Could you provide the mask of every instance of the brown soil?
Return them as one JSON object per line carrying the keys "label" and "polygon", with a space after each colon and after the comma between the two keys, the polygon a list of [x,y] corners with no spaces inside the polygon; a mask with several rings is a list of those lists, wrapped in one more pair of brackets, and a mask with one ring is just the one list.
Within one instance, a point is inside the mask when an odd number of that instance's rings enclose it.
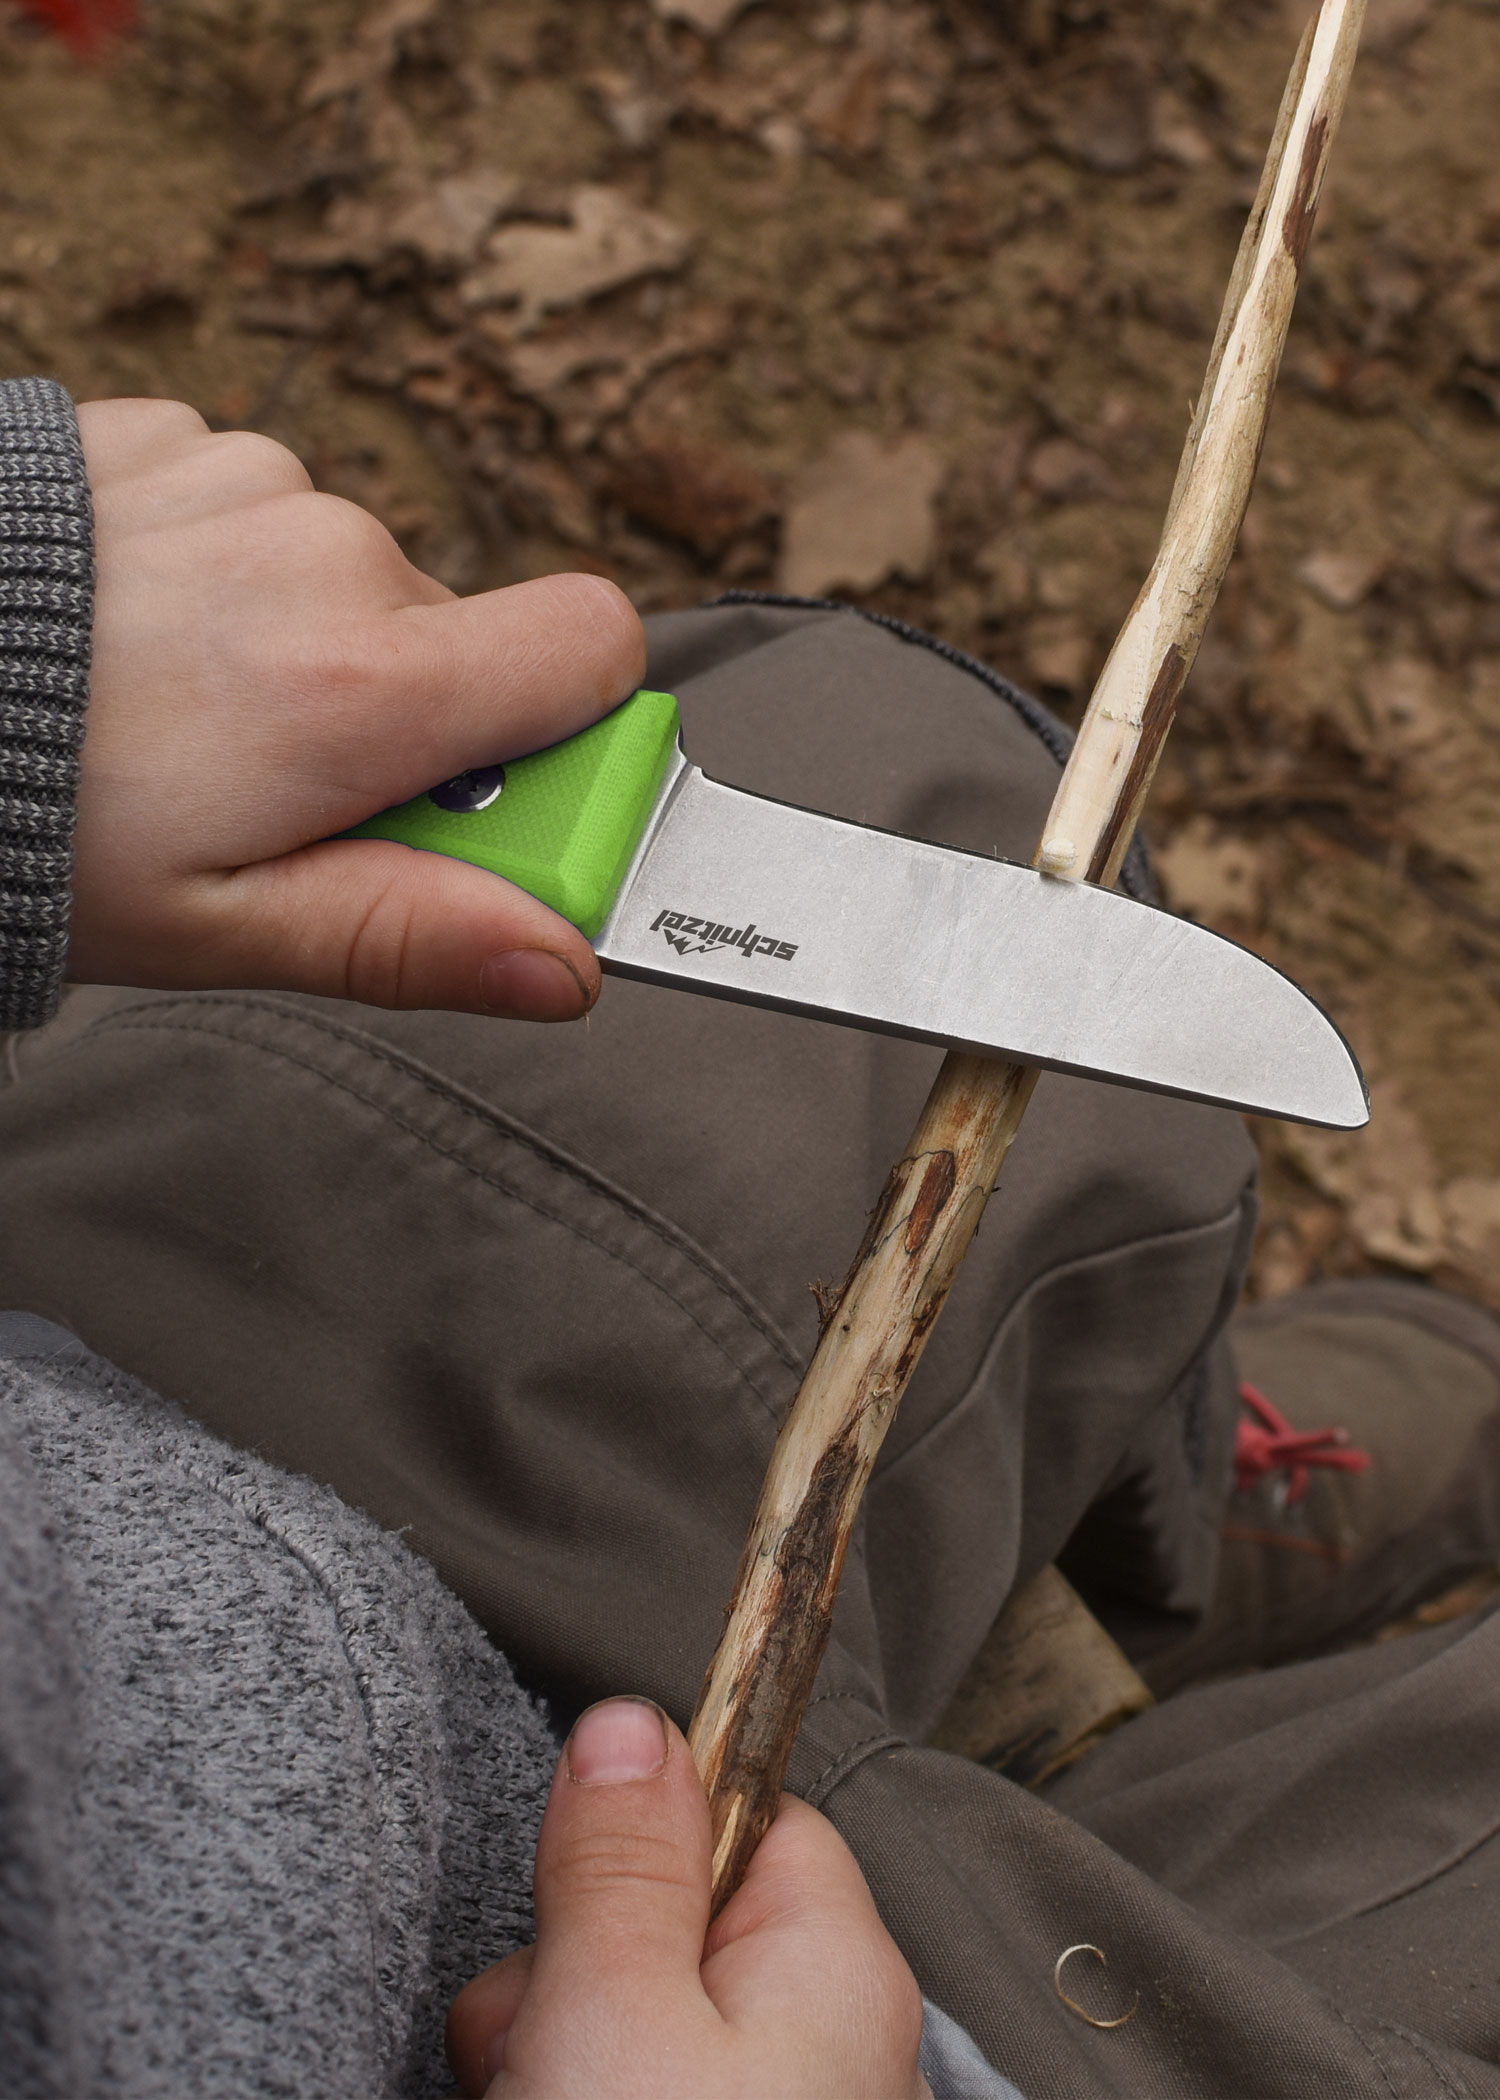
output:
{"label": "brown soil", "polygon": [[[861,6],[715,0],[157,0],[142,42],[86,69],[0,1],[0,371],[53,370],[78,392],[180,394],[220,425],[250,424],[296,448],[321,482],[376,509],[416,559],[462,589],[577,565],[615,575],[645,608],[693,602],[728,584],[830,589],[915,620],[1028,682],[1074,719],[1149,560],[1220,297],[1304,10],[1263,0],[871,0]],[[1375,0],[1243,543],[1186,698],[1148,821],[1170,899],[1269,954],[1329,1004],[1377,1080],[1377,1117],[1356,1140],[1266,1130],[1267,1202],[1256,1280],[1271,1292],[1315,1274],[1393,1263],[1500,1302],[1500,182],[1494,143],[1500,60],[1497,0]]]}

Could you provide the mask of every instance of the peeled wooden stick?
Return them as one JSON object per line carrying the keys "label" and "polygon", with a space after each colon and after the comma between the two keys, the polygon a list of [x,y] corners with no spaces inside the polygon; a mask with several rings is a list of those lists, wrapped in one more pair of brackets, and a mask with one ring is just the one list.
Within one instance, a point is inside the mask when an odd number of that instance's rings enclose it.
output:
{"label": "peeled wooden stick", "polygon": [[[794,1741],[830,1631],[833,1603],[860,1497],[891,1419],[953,1281],[1032,1093],[1034,1069],[956,1052],[946,1057],[905,1157],[894,1167],[776,1445],[743,1554],[723,1636],[703,1686],[688,1736],[711,1801],[714,1833],[714,1910],[729,1898],[775,1812]],[[1250,493],[1297,283],[1357,45],[1365,0],[1325,0],[1294,61],[1255,205],[1246,226],[1155,562],[1105,664],[1045,825],[1034,863],[1054,877],[1114,883],[1231,553]]]}

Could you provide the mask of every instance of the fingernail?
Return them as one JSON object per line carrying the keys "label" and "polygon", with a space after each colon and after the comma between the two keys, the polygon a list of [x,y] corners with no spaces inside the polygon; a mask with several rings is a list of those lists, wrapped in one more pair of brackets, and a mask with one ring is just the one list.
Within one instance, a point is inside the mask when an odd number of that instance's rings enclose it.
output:
{"label": "fingernail", "polygon": [[581,1016],[593,1001],[578,972],[566,958],[545,950],[519,950],[498,953],[486,961],[481,969],[480,995],[485,1007],[496,1014],[544,1020],[568,1020]]}
{"label": "fingernail", "polygon": [[488,2085],[505,2069],[507,2030],[502,2030],[487,2045],[481,2057],[481,2072]]}
{"label": "fingernail", "polygon": [[566,1749],[569,1776],[577,1785],[592,1786],[641,1780],[658,1774],[666,1763],[669,1747],[665,1718],[660,1708],[645,1700],[621,1697],[604,1701],[586,1711],[575,1725]]}

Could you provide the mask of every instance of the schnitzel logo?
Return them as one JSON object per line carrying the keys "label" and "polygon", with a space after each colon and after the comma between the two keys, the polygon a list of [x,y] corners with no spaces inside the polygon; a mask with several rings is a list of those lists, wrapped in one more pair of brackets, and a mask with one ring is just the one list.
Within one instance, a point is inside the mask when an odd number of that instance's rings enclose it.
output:
{"label": "schnitzel logo", "polygon": [[790,961],[797,952],[798,946],[761,933],[754,923],[737,928],[671,911],[662,911],[652,923],[651,932],[660,931],[667,942],[680,954],[708,953],[736,947],[747,956],[760,955]]}

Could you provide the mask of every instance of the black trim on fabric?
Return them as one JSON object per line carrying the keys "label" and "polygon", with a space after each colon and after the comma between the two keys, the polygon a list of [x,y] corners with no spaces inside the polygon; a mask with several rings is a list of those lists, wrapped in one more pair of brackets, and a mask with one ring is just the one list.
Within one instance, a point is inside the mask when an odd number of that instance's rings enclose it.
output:
{"label": "black trim on fabric", "polygon": [[[926,649],[975,678],[1006,702],[1062,766],[1067,763],[1075,738],[1067,726],[1036,699],[973,656],[899,618],[837,600],[734,589],[706,602],[703,611],[740,605],[762,605],[773,608],[850,613]],[[1136,900],[1159,906],[1160,896],[1143,841],[1136,837],[1129,848],[1119,876],[1118,887]]]}

